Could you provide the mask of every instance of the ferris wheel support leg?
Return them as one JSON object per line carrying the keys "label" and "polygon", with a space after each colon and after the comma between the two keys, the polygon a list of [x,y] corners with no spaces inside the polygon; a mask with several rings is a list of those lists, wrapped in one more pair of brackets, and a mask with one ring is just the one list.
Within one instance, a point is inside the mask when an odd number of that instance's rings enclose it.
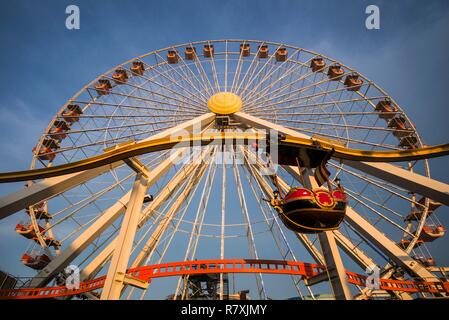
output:
{"label": "ferris wheel support leg", "polygon": [[343,160],[342,163],[381,179],[387,181],[412,192],[414,192],[443,204],[449,206],[449,185],[427,177],[409,171],[388,163],[359,162]]}
{"label": "ferris wheel support leg", "polygon": [[138,227],[139,219],[141,214],[144,198],[149,187],[148,178],[140,172],[136,177],[131,193],[130,200],[127,207],[118,236],[105,282],[101,295],[101,300],[116,300],[120,298],[121,291],[126,282],[126,273],[134,239]]}

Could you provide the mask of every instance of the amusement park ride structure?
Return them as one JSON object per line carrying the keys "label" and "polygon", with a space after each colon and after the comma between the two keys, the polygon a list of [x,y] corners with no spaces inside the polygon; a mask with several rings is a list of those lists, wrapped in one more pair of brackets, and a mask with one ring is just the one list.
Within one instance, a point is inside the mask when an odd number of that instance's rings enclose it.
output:
{"label": "amusement park ride structure", "polygon": [[[229,274],[254,273],[259,298],[269,298],[263,274],[289,275],[296,291],[302,298],[304,289],[314,298],[313,287],[327,281],[336,299],[357,299],[378,298],[401,299],[449,297],[448,268],[437,266],[426,245],[444,236],[445,228],[434,214],[438,207],[449,204],[449,185],[430,178],[429,158],[449,155],[449,145],[425,146],[412,123],[395,101],[371,81],[341,63],[310,51],[277,43],[248,40],[220,40],[189,43],[158,50],[128,61],[102,75],[83,88],[56,115],[37,144],[30,170],[0,174],[0,183],[26,181],[26,188],[0,198],[0,220],[25,210],[30,222],[16,224],[16,232],[32,242],[22,258],[23,265],[38,271],[26,287],[0,290],[0,299],[72,298],[77,297],[109,299],[134,298],[140,289],[142,299],[155,278],[179,277],[172,299],[203,297],[200,293],[187,293],[207,277],[210,285],[208,297],[229,299]],[[380,266],[379,286],[374,290],[367,285],[367,276],[346,270],[347,260],[364,270],[375,265]],[[233,254],[225,240],[246,237],[250,259],[225,259]],[[282,259],[268,259],[255,241],[270,233]],[[219,256],[198,260],[198,244],[212,239],[220,240]],[[65,267],[79,264],[81,281],[79,288],[67,288]],[[218,223],[205,223],[211,196],[221,205]],[[291,238],[300,243],[315,261],[311,263],[299,262]],[[231,218],[229,200],[232,196],[242,213],[242,223],[225,223]],[[181,254],[178,262],[167,262],[166,254]],[[240,235],[228,231],[241,226],[245,232]],[[173,247],[172,242],[186,234],[187,238]],[[221,168],[221,179],[215,178]],[[220,196],[211,193],[218,189]]]}

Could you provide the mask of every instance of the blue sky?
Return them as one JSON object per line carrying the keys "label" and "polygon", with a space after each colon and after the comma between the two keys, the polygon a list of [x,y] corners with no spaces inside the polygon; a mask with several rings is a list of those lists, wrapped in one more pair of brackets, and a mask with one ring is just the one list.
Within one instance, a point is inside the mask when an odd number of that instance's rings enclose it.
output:
{"label": "blue sky", "polygon": [[[49,0],[31,1],[18,0],[0,2],[0,39],[2,44],[0,54],[0,160],[0,171],[27,169],[31,160],[31,151],[39,136],[53,116],[70,97],[99,74],[124,61],[152,50],[174,44],[198,40],[231,38],[236,39],[257,39],[283,42],[315,51],[339,60],[362,73],[382,87],[403,107],[428,145],[449,142],[447,90],[449,83],[449,1],[372,1],[353,0],[331,1],[222,1],[176,1],[115,1],[111,0],[81,1]],[[81,30],[70,31],[65,28],[65,7],[71,4],[79,5],[81,12]],[[370,31],[365,28],[365,7],[370,4],[377,4],[381,11],[381,29]],[[432,175],[441,181],[449,182],[447,159],[437,159],[430,162]],[[449,265],[449,256],[444,246],[435,246],[438,261]],[[449,226],[448,208],[442,208],[439,217]],[[0,185],[1,195],[12,192],[12,186]],[[13,220],[8,225],[0,224],[1,230],[13,227]],[[11,244],[1,244],[0,253],[4,251]],[[7,267],[7,263],[1,257],[0,268]],[[447,238],[439,243],[449,244]]]}

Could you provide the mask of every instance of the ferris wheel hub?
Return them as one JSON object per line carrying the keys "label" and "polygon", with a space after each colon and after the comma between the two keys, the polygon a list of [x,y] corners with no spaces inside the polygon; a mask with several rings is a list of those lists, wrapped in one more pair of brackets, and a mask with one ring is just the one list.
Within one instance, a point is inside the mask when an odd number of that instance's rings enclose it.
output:
{"label": "ferris wheel hub", "polygon": [[213,95],[208,101],[208,107],[210,111],[216,114],[225,115],[232,114],[241,110],[242,104],[242,100],[238,95],[228,92],[220,92]]}

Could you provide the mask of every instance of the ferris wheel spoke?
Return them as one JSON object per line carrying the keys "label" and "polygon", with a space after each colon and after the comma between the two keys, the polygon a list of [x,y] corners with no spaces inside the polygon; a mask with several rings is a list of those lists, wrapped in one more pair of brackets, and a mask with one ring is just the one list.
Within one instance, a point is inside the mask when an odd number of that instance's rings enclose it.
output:
{"label": "ferris wheel spoke", "polygon": [[[241,74],[244,62],[243,49],[240,53],[239,51],[239,56],[237,62],[236,67],[234,71],[234,75],[232,83],[231,89],[230,91],[234,93],[237,92],[237,86],[239,83],[239,81]],[[256,58],[260,50],[260,48],[259,47],[257,53],[254,54],[250,66],[252,65]],[[246,39],[243,43],[244,47],[247,43]]]}
{"label": "ferris wheel spoke", "polygon": [[[176,68],[169,64],[165,62],[163,65],[167,67],[166,72],[159,72],[156,67],[150,70],[154,72],[161,76],[167,79],[172,83],[179,87],[190,95],[193,100],[195,100],[201,104],[207,99],[199,89],[190,79],[190,78],[185,72],[184,67],[188,67],[187,66],[183,58],[179,54],[179,58],[182,63],[182,67],[178,67],[183,73],[185,75],[181,75]],[[184,87],[179,84],[174,78],[170,77],[170,71],[172,71],[178,75],[182,81],[186,81],[193,90],[203,98],[203,101],[197,97]],[[197,81],[199,83],[198,79],[192,71],[191,73]],[[162,58],[158,53],[158,56],[162,59]],[[176,50],[173,47],[172,50]]]}
{"label": "ferris wheel spoke", "polygon": [[381,127],[376,127],[362,126],[345,124],[333,123],[320,122],[310,121],[284,119],[283,122],[294,123],[305,124],[322,126],[323,127],[338,127],[346,129],[348,128],[360,130],[384,131],[389,132],[398,132],[407,133],[411,131],[409,130],[400,130]]}
{"label": "ferris wheel spoke", "polygon": [[[198,75],[200,75],[202,82],[210,89],[206,89],[207,95],[210,96],[214,94],[214,87],[211,82],[207,74],[204,69],[203,64],[204,58],[203,56],[203,61],[200,59],[200,55],[195,55],[194,60],[194,64],[198,73]],[[194,46],[191,42],[189,46],[194,47]]]}
{"label": "ferris wheel spoke", "polygon": [[[260,109],[271,107],[294,102],[304,100],[311,101],[324,96],[336,93],[343,93],[347,91],[347,87],[340,87],[340,88],[324,91],[317,93],[309,94],[311,95],[300,96],[296,98],[291,98],[265,104],[265,103],[260,106]],[[266,103],[269,100],[265,100]],[[269,99],[272,100],[274,99]]]}
{"label": "ferris wheel spoke", "polygon": [[159,124],[174,123],[170,120],[163,120],[165,121],[149,122],[138,122],[130,124],[123,125],[117,126],[104,127],[80,130],[72,130],[69,132],[66,133],[68,134],[77,134],[91,132],[111,131],[112,132],[116,131],[120,129],[133,127],[146,126],[157,124]]}
{"label": "ferris wheel spoke", "polygon": [[[275,56],[273,53],[262,66],[254,76],[254,74],[257,69],[254,68],[254,70],[248,78],[246,80],[246,76],[249,72],[249,68],[242,81],[237,89],[237,93],[242,96],[244,93],[245,95],[247,89],[261,72],[264,71],[267,66],[270,65],[271,61]],[[246,82],[246,86],[241,90],[240,89],[241,85],[245,82]],[[277,47],[276,51],[282,47],[282,45],[281,45]],[[255,60],[256,56],[255,55],[253,62],[252,62],[250,68]]]}
{"label": "ferris wheel spoke", "polygon": [[[203,99],[204,102],[206,102],[208,98],[207,95],[209,91],[207,85],[202,82],[199,78],[200,74],[196,74],[189,65],[191,65],[192,64],[187,64],[185,60],[180,56],[179,56],[182,66],[180,69],[184,73],[186,80],[187,78],[193,87],[194,87],[198,94],[200,94]],[[190,76],[192,76],[195,83],[197,83],[198,87],[194,85],[192,81],[190,80]],[[199,70],[196,65],[196,61],[192,62],[195,66],[198,72],[199,72]],[[198,56],[195,55],[194,60],[198,60]]]}
{"label": "ferris wheel spoke", "polygon": [[[183,94],[176,90],[172,89],[167,86],[160,83],[156,81],[152,81],[151,79],[146,77],[142,75],[141,78],[149,82],[151,82],[159,87],[163,89],[167,92],[175,95],[181,98],[183,98],[190,102],[190,104],[195,106],[200,107],[203,105],[203,101],[197,99],[197,97],[189,91],[183,86],[181,86],[178,82],[173,79],[166,77],[170,82],[178,88],[179,88],[183,91],[189,93],[189,97]],[[162,73],[158,73],[162,75],[164,74]]]}
{"label": "ferris wheel spoke", "polygon": [[[380,100],[387,98],[386,96],[378,96],[374,97],[369,97],[350,99],[345,99],[326,102],[321,103],[317,102],[309,104],[299,104],[286,107],[279,107],[273,110],[279,115],[283,115],[283,111],[298,109],[306,111],[308,110],[312,110],[325,107],[327,108],[332,107],[335,105],[339,105],[343,108],[345,103],[351,103]],[[251,110],[251,114],[257,115],[264,112],[263,110],[255,110]],[[392,111],[385,114],[391,114],[393,115],[402,113],[399,111]],[[344,112],[350,115],[358,113],[362,113],[359,111],[351,112],[349,111]],[[379,115],[379,112],[371,112],[374,114]],[[300,115],[304,113],[301,112],[296,114]],[[296,113],[286,113],[287,115]],[[365,112],[368,114],[370,112]]]}
{"label": "ferris wheel spoke", "polygon": [[136,135],[137,134],[131,134],[115,138],[113,138],[106,140],[101,140],[96,142],[85,144],[73,146],[69,148],[61,149],[54,151],[55,154],[62,152],[77,150],[88,147],[103,145],[107,145],[111,143],[114,143],[118,141],[123,141],[124,139],[141,136],[146,135],[152,133],[156,133],[161,131],[164,130],[172,128],[172,126],[164,126],[166,127],[161,127],[156,129],[146,130],[140,132]]}
{"label": "ferris wheel spoke", "polygon": [[[298,79],[292,80],[288,83],[277,89],[267,93],[254,99],[251,109],[255,107],[260,100],[264,100],[264,102],[271,101],[276,99],[292,97],[308,90],[313,89],[325,84],[330,84],[330,81],[323,80],[316,82],[312,82],[307,86],[302,86],[298,89],[292,90],[294,85],[300,82],[304,83],[307,80],[312,76],[317,76],[317,73],[311,71],[301,75]],[[287,92],[283,93],[285,90],[290,90]],[[281,93],[277,95],[274,93]]]}
{"label": "ferris wheel spoke", "polygon": [[[55,228],[59,224],[69,217],[72,216],[82,209],[90,205],[90,204],[109,192],[117,188],[121,190],[124,194],[127,191],[121,186],[124,182],[132,178],[135,174],[134,172],[120,179],[118,179],[110,185],[96,192],[90,192],[88,197],[73,203],[66,199],[70,204],[69,206],[53,214],[52,215],[53,220],[71,209],[76,208],[75,210],[69,213],[59,220],[50,225],[50,228]],[[168,151],[163,153],[162,153],[153,159],[150,159],[154,155],[148,155],[140,160],[148,167],[153,166],[156,164],[168,155]],[[125,166],[125,164],[119,166],[115,169],[119,169]],[[150,161],[146,162],[148,158]],[[64,197],[64,194],[60,195]]]}
{"label": "ferris wheel spoke", "polygon": [[[205,93],[209,95],[209,89],[205,80],[206,78],[208,81],[207,74],[205,79],[204,77],[205,73],[203,68],[199,69],[197,64],[198,62],[198,57],[195,52],[195,54],[193,58],[193,64],[194,64],[196,68],[198,73],[193,72],[192,70],[182,57],[179,54],[179,58],[184,66],[181,69],[185,75],[185,71],[189,71],[189,72],[193,77],[193,78],[198,85],[203,88]],[[207,101],[208,98],[198,89],[198,93],[200,93],[203,97],[204,101]],[[190,45],[191,47],[195,47],[191,44]],[[186,78],[188,79],[189,78],[186,74]],[[173,48],[171,49],[175,50],[177,49]]]}
{"label": "ferris wheel spoke", "polygon": [[[268,228],[274,240],[283,260],[289,259],[292,261],[297,261],[296,257],[289,242],[286,237],[272,208],[265,202],[265,207],[260,203],[264,200],[257,201],[259,208],[264,216]],[[257,194],[256,190],[263,190],[268,197],[272,197],[273,191],[265,181],[263,188],[260,181],[263,179],[259,174],[254,165],[249,165],[250,162],[248,158],[248,151],[243,151],[245,155],[245,164],[249,172],[247,179],[250,185],[254,198],[256,199],[262,196]],[[298,294],[302,297],[304,297],[300,285],[303,280],[302,278],[292,275],[292,279]],[[306,287],[313,299],[315,299],[314,295],[310,287],[306,286]],[[269,221],[269,216],[268,211],[271,215],[272,224]]]}
{"label": "ferris wheel spoke", "polygon": [[301,86],[301,88],[294,90],[292,90],[294,84],[300,82],[304,83],[311,76],[317,73],[310,72],[303,75],[297,79],[293,80],[287,85],[283,86],[285,87],[281,92],[286,91],[284,90],[290,89],[290,91],[279,95],[275,95],[274,92],[280,90],[275,90],[272,92],[267,93],[254,99],[248,107],[248,111],[253,110],[258,107],[258,103],[261,99],[264,102],[259,106],[264,106],[265,103],[271,101],[282,98],[291,98],[309,90],[314,89],[325,83],[324,81],[320,82],[312,83],[307,86]]}
{"label": "ferris wheel spoke", "polygon": [[[177,190],[187,177],[191,175],[196,165],[188,165],[182,167],[170,180],[162,189],[162,190],[149,206],[144,210],[142,217],[139,223],[138,228],[142,228],[145,224],[147,220],[151,218],[158,208],[166,202],[169,197],[173,195],[172,190]],[[112,253],[114,249],[114,242],[112,242],[106,247],[105,247],[99,256],[99,258],[94,260],[87,266],[82,270],[81,274],[85,279],[94,277],[99,271],[99,267],[105,264],[108,259],[110,259]]]}
{"label": "ferris wheel spoke", "polygon": [[[154,90],[147,89],[141,86],[134,85],[130,83],[126,85],[137,90],[142,91],[149,94],[153,96],[157,96],[168,101],[174,101],[181,104],[172,104],[166,103],[169,105],[173,105],[182,108],[187,105],[191,107],[191,109],[199,111],[204,111],[205,109],[203,105],[180,100]],[[132,95],[131,93],[120,93],[115,90],[111,90],[109,95],[114,96],[119,96],[127,98],[132,98],[145,101],[154,102],[158,104],[162,103],[162,100],[153,100],[139,96]],[[88,88],[88,90],[97,90],[92,88]],[[192,100],[189,97],[188,100]]]}
{"label": "ferris wheel spoke", "polygon": [[[299,94],[308,90],[319,86],[325,84],[331,84],[333,81],[328,78],[326,78],[322,80],[317,82],[311,83],[310,85],[301,87],[301,88],[296,89],[287,93],[282,94],[278,95],[274,95],[267,99],[265,99],[265,102],[270,101],[281,98],[283,98]],[[361,87],[365,87],[369,84],[364,83]],[[342,84],[341,80],[336,83],[338,84]],[[346,87],[342,89],[346,90]]]}
{"label": "ferris wheel spoke", "polygon": [[243,65],[243,58],[242,54],[240,54],[239,61],[240,63],[240,58],[242,59],[242,63],[239,70],[236,69],[235,74],[239,76],[234,78],[235,80],[235,85],[233,89],[234,94],[235,92],[237,95],[241,86],[245,81],[249,73],[252,69],[254,64],[258,64],[257,58],[260,51],[260,47],[265,44],[263,42],[259,47],[257,53],[254,54],[250,64],[246,70],[244,74],[244,76],[240,82],[239,81],[240,78]]}
{"label": "ferris wheel spoke", "polygon": [[[209,165],[200,197],[200,198],[196,212],[194,222],[191,229],[184,257],[184,261],[193,260],[195,256],[196,250],[204,220],[204,219],[212,188],[212,183],[215,177],[216,169],[216,163],[212,164],[214,165]],[[182,284],[184,284],[184,288],[181,297],[183,300],[187,294],[185,286],[189,276],[184,277],[180,277],[176,287],[174,299],[177,300]],[[217,147],[214,147],[212,155],[216,155]]]}
{"label": "ferris wheel spoke", "polygon": [[[393,188],[397,189],[399,187],[396,187],[383,181],[381,182],[360,174],[348,169],[344,166],[333,164],[335,163],[330,163],[330,165],[349,174],[370,184],[385,191],[386,191],[395,196],[410,203],[412,203],[416,205],[420,205],[417,202],[412,199],[405,196],[399,192],[394,190],[393,189]],[[405,189],[399,189],[399,191],[403,191]]]}
{"label": "ferris wheel spoke", "polygon": [[[115,92],[111,92],[110,95],[116,95],[121,97],[125,97],[127,99],[131,99],[139,101],[149,102],[154,104],[155,105],[165,105],[173,107],[177,107],[181,109],[187,109],[188,111],[194,110],[200,112],[204,112],[204,110],[202,109],[190,108],[190,110],[186,107],[186,104],[182,104],[180,105],[167,102],[166,102],[162,100],[157,100],[146,98],[142,96],[137,96],[129,94],[123,94]],[[117,104],[112,104],[113,106]],[[120,105],[117,106],[120,107]],[[90,89],[89,87],[88,90]],[[103,104],[106,105],[108,104]]]}
{"label": "ferris wheel spoke", "polygon": [[[144,85],[151,83],[159,88],[163,89],[164,91],[177,96],[185,99],[189,101],[192,105],[201,106],[201,101],[197,101],[191,97],[183,94],[178,91],[172,89],[165,85],[143,75],[138,77],[145,80]],[[137,90],[141,90],[145,92],[149,92],[154,95],[162,96],[162,97],[167,99],[170,96],[160,94],[155,91],[146,89],[143,85],[137,85],[130,82],[125,83],[127,84],[118,85],[113,88],[121,89],[129,87],[133,90],[131,91],[134,92]],[[168,78],[170,82],[176,85],[181,86],[177,82],[169,78]],[[110,77],[105,77],[105,78],[113,81],[114,79]],[[170,99],[180,102],[180,100],[173,98]],[[188,90],[187,93],[191,94]],[[186,88],[180,87],[184,89]],[[120,90],[123,91],[125,90]]]}
{"label": "ferris wheel spoke", "polygon": [[[216,69],[215,66],[214,58],[215,54],[212,54],[210,58],[210,63],[212,71],[213,79],[215,85],[216,91],[217,93],[221,91]],[[210,42],[208,42],[209,47],[210,46]]]}
{"label": "ferris wheel spoke", "polygon": [[[173,112],[172,108],[153,107],[146,105],[146,106],[127,104],[119,104],[104,102],[95,102],[95,105],[109,107],[117,107],[121,109],[127,109],[139,111],[140,110],[146,111],[169,112]],[[80,119],[84,118],[95,117],[101,117],[98,115],[90,115],[84,114],[80,115]],[[192,115],[199,115],[203,112],[195,112],[183,112],[183,114]],[[143,114],[149,116],[158,116],[154,113],[145,113],[141,112],[140,114]],[[74,103],[87,104],[87,102],[83,101],[75,100]],[[109,117],[114,115],[105,114],[104,117]]]}

